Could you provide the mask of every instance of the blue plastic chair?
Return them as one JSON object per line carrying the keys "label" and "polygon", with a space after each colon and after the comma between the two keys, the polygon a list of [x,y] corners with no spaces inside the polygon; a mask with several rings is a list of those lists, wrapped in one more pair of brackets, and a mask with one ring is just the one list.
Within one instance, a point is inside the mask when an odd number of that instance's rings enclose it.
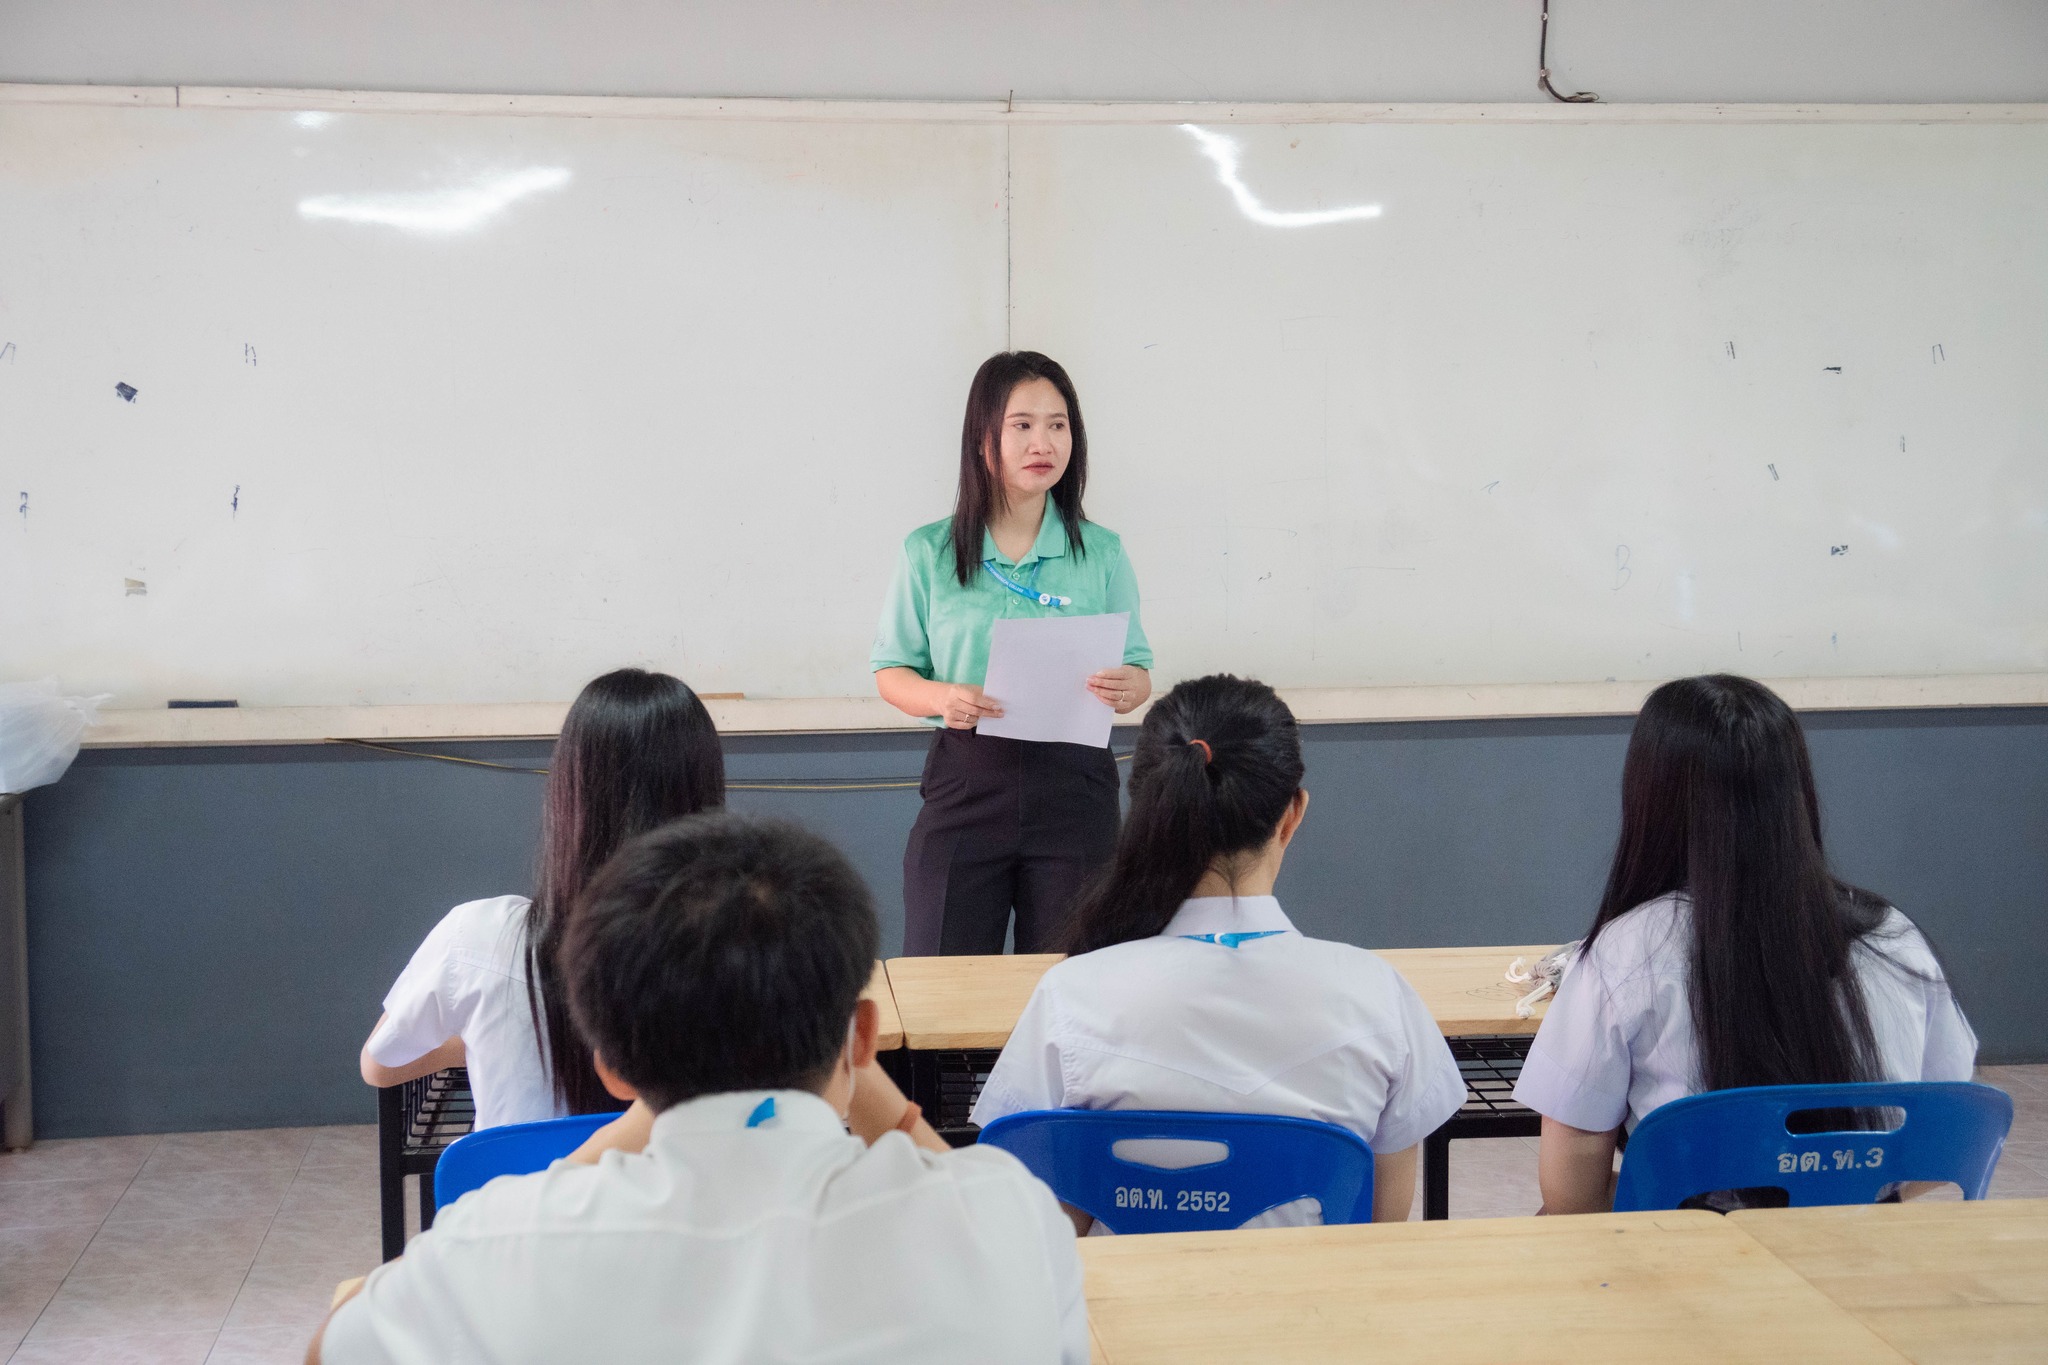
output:
{"label": "blue plastic chair", "polygon": [[[1144,1111],[1087,1111],[1066,1109],[1025,1112],[1002,1117],[981,1130],[978,1141],[1012,1152],[1062,1200],[1119,1234],[1230,1229],[1278,1205],[1310,1196],[1320,1201],[1325,1224],[1370,1222],[1374,1189],[1372,1153],[1364,1141],[1348,1130],[1320,1122],[1281,1116]],[[1123,1158],[1112,1150],[1118,1142],[1134,1139],[1165,1139],[1220,1143],[1229,1151],[1223,1159],[1173,1170]]]}
{"label": "blue plastic chair", "polygon": [[469,1133],[448,1146],[438,1159],[434,1173],[435,1209],[447,1208],[463,1195],[500,1175],[529,1173],[542,1170],[579,1147],[597,1130],[620,1116],[616,1113],[599,1113],[493,1127]]}
{"label": "blue plastic chair", "polygon": [[[1881,1082],[1738,1088],[1697,1094],[1667,1103],[1644,1117],[1629,1137],[1612,1206],[1617,1211],[1676,1209],[1685,1200],[1710,1191],[1760,1187],[1783,1187],[1793,1207],[1875,1202],[1887,1186],[1904,1181],[1956,1182],[1969,1200],[1985,1197],[2014,1114],[2011,1097],[1993,1087],[1963,1082]],[[1891,1131],[1790,1132],[1787,1118],[1798,1111],[1882,1108],[1904,1111],[1904,1124]]]}

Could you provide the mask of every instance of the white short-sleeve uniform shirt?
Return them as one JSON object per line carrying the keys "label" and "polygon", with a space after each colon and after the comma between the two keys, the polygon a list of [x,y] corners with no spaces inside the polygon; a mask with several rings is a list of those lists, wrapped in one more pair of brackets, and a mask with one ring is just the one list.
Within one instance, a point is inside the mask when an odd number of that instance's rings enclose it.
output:
{"label": "white short-sleeve uniform shirt", "polygon": [[458,904],[427,936],[382,1003],[386,1016],[367,1044],[370,1057],[385,1066],[404,1066],[458,1035],[463,1039],[478,1128],[562,1117],[536,1032],[524,963],[527,897],[507,896]]}
{"label": "white short-sleeve uniform shirt", "polygon": [[[1160,935],[1076,956],[1054,965],[1041,979],[972,1110],[973,1121],[984,1126],[1009,1113],[1056,1108],[1139,1109],[1271,1114],[1326,1121],[1355,1132],[1378,1154],[1406,1150],[1438,1127],[1464,1103],[1465,1085],[1437,1025],[1411,986],[1390,965],[1366,949],[1300,935],[1272,896],[1199,898],[1186,901]],[[1255,1223],[1319,1221],[1291,1204]]]}
{"label": "white short-sleeve uniform shirt", "polygon": [[787,1362],[907,1365],[960,1361],[1087,1365],[1090,1342],[1074,1231],[1049,1191],[1009,1154],[987,1147],[932,1153],[891,1132],[870,1146],[847,1134],[835,1112],[814,1094],[779,1091],[715,1095],[688,1102],[658,1116],[643,1154],[607,1153],[595,1167],[559,1163],[543,1173],[500,1178],[458,1200],[334,1315],[322,1342],[322,1359],[334,1365],[561,1362]]}
{"label": "white short-sleeve uniform shirt", "polygon": [[[1639,905],[1609,923],[1567,971],[1543,1021],[1514,1091],[1515,1099],[1546,1116],[1582,1130],[1601,1132],[1634,1124],[1663,1103],[1702,1091],[1689,989],[1690,900],[1679,892]],[[1895,907],[1855,951],[1855,970],[1875,1034],[1884,1080],[1971,1080],[1978,1040],[1957,1004],[1924,937]]]}

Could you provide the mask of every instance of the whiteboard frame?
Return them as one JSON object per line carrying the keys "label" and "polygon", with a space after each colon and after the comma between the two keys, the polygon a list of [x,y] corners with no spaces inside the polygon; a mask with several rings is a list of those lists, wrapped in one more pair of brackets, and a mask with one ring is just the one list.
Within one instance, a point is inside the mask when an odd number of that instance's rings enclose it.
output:
{"label": "whiteboard frame", "polygon": [[[794,122],[1009,124],[1015,126],[1104,124],[1521,123],[1606,124],[1998,124],[2048,122],[2048,103],[1968,104],[1615,104],[1121,103],[993,100],[951,102],[487,94],[185,86],[109,86],[0,83],[0,105],[63,104],[91,106]],[[90,748],[304,744],[336,739],[421,740],[552,737],[559,732],[567,702],[108,711],[85,743]],[[1303,723],[1425,721],[1633,715],[1656,681],[1294,689],[1281,692]],[[2015,674],[1765,680],[1796,709],[1811,711],[2048,706],[2048,672]],[[912,731],[921,728],[875,697],[713,700],[707,704],[722,734]]]}
{"label": "whiteboard frame", "polygon": [[1251,103],[1209,102],[915,101],[490,94],[195,86],[109,86],[0,83],[0,104],[78,104],[98,106],[689,120],[891,123],[1105,124],[1514,123],[1608,124],[1990,124],[2048,122],[2048,103],[1963,104]]}

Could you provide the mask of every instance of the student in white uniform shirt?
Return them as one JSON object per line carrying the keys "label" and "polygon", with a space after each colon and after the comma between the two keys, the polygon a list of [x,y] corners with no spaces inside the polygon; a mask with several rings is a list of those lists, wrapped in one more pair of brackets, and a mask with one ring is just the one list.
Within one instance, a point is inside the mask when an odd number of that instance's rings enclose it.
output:
{"label": "student in white uniform shirt", "polygon": [[431,930],[384,1000],[384,1012],[362,1050],[361,1071],[368,1084],[384,1088],[452,1066],[467,1065],[478,1128],[618,1109],[591,1067],[589,1050],[569,1025],[567,995],[555,963],[571,905],[589,879],[627,839],[683,815],[723,806],[725,779],[720,741],[707,711],[689,686],[666,674],[622,668],[585,685],[569,710],[553,753],[544,798],[536,898],[504,896],[458,904]]}
{"label": "student in white uniform shirt", "polygon": [[[1667,1101],[1704,1091],[1747,1086],[1880,1080],[1969,1080],[1978,1046],[1925,936],[1885,899],[1836,879],[1827,865],[1809,756],[1797,718],[1779,697],[1751,679],[1716,674],[1670,682],[1646,699],[1631,736],[1622,778],[1622,831],[1599,910],[1541,1025],[1514,1096],[1543,1115],[1539,1167],[1544,1213],[1591,1212],[1611,1208],[1613,1159],[1619,1132]],[[1724,1208],[1785,1203],[1783,1190],[1702,1191],[1702,1207]]]}
{"label": "student in white uniform shirt", "polygon": [[[1286,852],[1309,807],[1295,717],[1263,683],[1221,675],[1183,682],[1156,702],[1142,725],[1129,780],[1129,807],[1110,870],[1078,903],[1065,946],[1072,955],[1043,976],[974,1106],[972,1119],[983,1126],[1008,1113],[1056,1108],[1137,1109],[1273,1114],[1325,1121],[1356,1132],[1375,1152],[1374,1220],[1405,1220],[1413,1200],[1416,1144],[1461,1107],[1466,1087],[1435,1022],[1408,982],[1371,951],[1300,935],[1271,893]],[[1319,1223],[1312,1200],[1264,1212],[1247,1225]]]}
{"label": "student in white uniform shirt", "polygon": [[869,1144],[842,1126],[876,1046],[878,1010],[862,998],[880,937],[871,902],[858,874],[832,846],[793,825],[717,813],[689,818],[629,843],[587,890],[562,957],[576,1022],[593,1044],[599,1073],[615,1096],[642,1099],[656,1115],[644,1150],[493,1181],[459,1200],[331,1316],[308,1359],[338,1365],[611,1361],[1087,1362],[1089,1339],[1074,1233],[1050,1192],[1008,1154],[986,1147],[928,1150],[891,1131]]}

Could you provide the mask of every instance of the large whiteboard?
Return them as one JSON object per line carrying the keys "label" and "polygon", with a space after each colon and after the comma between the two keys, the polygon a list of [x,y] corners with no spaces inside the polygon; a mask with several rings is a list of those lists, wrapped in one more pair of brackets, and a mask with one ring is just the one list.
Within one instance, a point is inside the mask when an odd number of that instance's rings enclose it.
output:
{"label": "large whiteboard", "polygon": [[1103,509],[1113,509],[1143,578],[1149,625],[1178,672],[1249,667],[1294,686],[1628,679],[1726,669],[1770,677],[2017,672],[2048,665],[2048,125],[1471,124],[1035,128],[1016,132],[1015,330],[1089,377]]}
{"label": "large whiteboard", "polygon": [[1096,454],[1089,510],[1129,542],[1164,675],[1230,668],[1289,686],[1600,681],[1730,668],[1773,677],[2017,673],[2048,665],[2048,122],[1263,121],[1243,109],[1175,122],[989,115],[636,116],[0,105],[0,675],[52,674],[130,706],[197,694],[266,705],[552,700],[621,661],[671,667],[703,689],[785,697],[865,693],[872,622],[903,531],[947,511],[966,378],[1005,339],[1059,355],[1080,381]]}
{"label": "large whiteboard", "polygon": [[0,538],[0,675],[49,675],[131,707],[174,697],[236,697],[245,705],[556,700],[624,661],[672,668],[702,690],[842,694],[861,688],[891,541],[950,499],[960,397],[980,357],[1002,347],[1004,322],[1003,129],[994,126],[33,107],[0,108],[0,346],[0,471],[7,515]]}

